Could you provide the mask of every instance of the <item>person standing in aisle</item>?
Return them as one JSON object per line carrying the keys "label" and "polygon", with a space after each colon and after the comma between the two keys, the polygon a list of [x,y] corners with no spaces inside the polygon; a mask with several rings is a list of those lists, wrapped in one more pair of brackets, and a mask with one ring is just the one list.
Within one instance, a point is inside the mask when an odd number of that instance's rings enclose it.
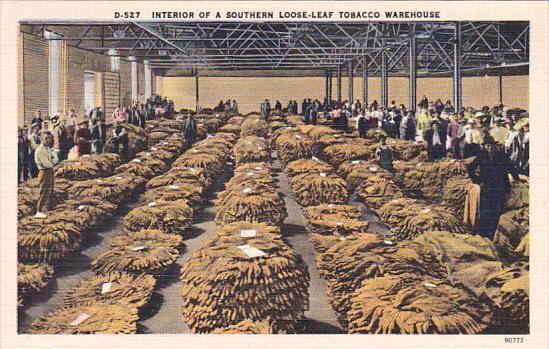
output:
{"label": "person standing in aisle", "polygon": [[82,121],[79,126],[79,130],[76,133],[76,141],[75,141],[77,149],[77,156],[79,157],[83,155],[89,155],[91,152],[91,133],[88,127],[88,122]]}
{"label": "person standing in aisle", "polygon": [[357,119],[357,128],[359,133],[359,137],[362,138],[366,138],[366,137],[368,122],[364,113],[360,113]]}
{"label": "person standing in aisle", "polygon": [[39,108],[36,112],[35,118],[34,116],[31,121],[31,125],[35,125],[35,124],[39,125],[39,132],[41,129],[43,124],[44,118],[43,120],[42,114],[40,109]]}
{"label": "person standing in aisle", "polygon": [[54,188],[54,173],[53,168],[58,163],[58,159],[51,147],[53,143],[53,135],[47,131],[42,134],[42,140],[41,144],[37,149],[35,153],[35,161],[39,172],[38,176],[39,182],[39,196],[37,204],[37,212],[35,217],[40,218],[45,218],[46,216],[45,212],[49,211],[51,208],[52,200],[52,196]]}
{"label": "person standing in aisle", "polygon": [[91,144],[93,152],[97,154],[101,154],[103,152],[103,148],[106,142],[106,136],[107,130],[106,126],[102,120],[96,120],[92,123],[91,132]]}
{"label": "person standing in aisle", "polygon": [[236,114],[238,114],[238,104],[236,100],[234,99],[233,99],[231,107],[232,112]]}
{"label": "person standing in aisle", "polygon": [[277,111],[281,111],[282,109],[282,105],[280,101],[281,100],[277,100],[275,104],[275,110]]}
{"label": "person standing in aisle", "polygon": [[265,100],[261,105],[261,116],[266,120],[268,120],[270,115],[271,110],[271,106],[269,101],[270,100],[266,99]]}
{"label": "person standing in aisle", "polygon": [[192,114],[188,114],[190,115],[183,121],[182,132],[182,134],[185,140],[187,148],[189,148],[195,143],[197,135],[197,123]]}
{"label": "person standing in aisle", "polygon": [[36,178],[39,172],[35,160],[35,153],[41,142],[39,134],[40,124],[32,124],[31,127],[30,133],[28,137],[29,153],[29,172],[31,178]]}
{"label": "person standing in aisle", "polygon": [[492,240],[499,221],[500,216],[503,211],[505,204],[505,197],[509,192],[511,187],[508,176],[510,173],[515,181],[520,181],[518,174],[510,163],[505,153],[497,150],[497,145],[494,139],[489,136],[484,141],[483,148],[472,162],[468,165],[467,170],[472,181],[480,186],[480,192],[479,215],[475,229],[478,234]]}
{"label": "person standing in aisle", "polygon": [[378,148],[376,150],[376,155],[378,159],[380,167],[385,170],[392,173],[394,169],[393,168],[393,163],[392,152],[390,148],[386,143],[386,137],[381,137],[380,140],[380,144]]}
{"label": "person standing in aisle", "polygon": [[445,134],[440,131],[440,123],[434,119],[431,124],[431,128],[425,132],[425,139],[428,144],[428,156],[430,161],[434,161],[440,159],[444,157],[446,152],[445,145],[446,143]]}
{"label": "person standing in aisle", "polygon": [[[119,154],[122,161],[125,161],[127,158],[129,138],[128,140],[128,134],[125,128],[121,124],[120,122],[115,122],[112,131],[112,140],[114,148],[115,153]],[[122,145],[122,152],[120,152],[120,145]]]}
{"label": "person standing in aisle", "polygon": [[20,128],[19,126],[18,131],[18,175],[17,180],[18,178],[18,184],[22,181],[20,180],[26,181],[28,178],[28,160],[29,150],[28,139],[26,133],[26,127]]}

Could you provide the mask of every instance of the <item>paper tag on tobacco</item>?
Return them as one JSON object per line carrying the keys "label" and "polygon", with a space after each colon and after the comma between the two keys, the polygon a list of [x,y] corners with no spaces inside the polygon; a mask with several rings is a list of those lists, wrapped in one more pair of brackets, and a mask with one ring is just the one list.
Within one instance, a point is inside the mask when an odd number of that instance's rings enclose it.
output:
{"label": "paper tag on tobacco", "polygon": [[195,172],[195,169],[192,167],[188,167],[188,170],[191,172]]}
{"label": "paper tag on tobacco", "polygon": [[251,176],[255,174],[252,172],[247,172],[246,174],[247,176]]}
{"label": "paper tag on tobacco", "polygon": [[250,188],[244,188],[242,192],[246,194],[247,193],[249,193],[253,190]]}
{"label": "paper tag on tobacco", "polygon": [[142,162],[141,159],[136,158],[136,159],[131,160],[134,162],[141,163]]}
{"label": "paper tag on tobacco", "polygon": [[319,175],[322,177],[326,177],[326,173],[322,172],[321,171]]}
{"label": "paper tag on tobacco", "polygon": [[97,179],[96,181],[97,183],[101,183],[104,182],[100,179]]}
{"label": "paper tag on tobacco", "polygon": [[372,166],[368,168],[370,169],[369,170],[372,172],[377,172],[377,167],[373,166]]}
{"label": "paper tag on tobacco", "polygon": [[140,246],[132,248],[129,250],[134,251],[138,251],[145,250],[146,247],[144,246]]}
{"label": "paper tag on tobacco", "polygon": [[256,230],[254,229],[241,229],[240,232],[240,236],[243,237],[256,237]]}
{"label": "paper tag on tobacco", "polygon": [[423,284],[425,285],[424,286],[428,287],[433,288],[437,287],[437,285],[427,282]]}
{"label": "paper tag on tobacco", "polygon": [[352,164],[358,164],[361,162],[358,160],[354,160],[353,159]]}
{"label": "paper tag on tobacco", "polygon": [[112,284],[112,282],[106,282],[108,283],[103,283],[102,285],[101,294],[105,294],[110,292]]}
{"label": "paper tag on tobacco", "polygon": [[156,202],[153,201],[153,202],[148,203],[148,207],[152,207],[156,206]]}
{"label": "paper tag on tobacco", "polygon": [[384,240],[384,243],[387,245],[393,245],[394,243],[392,241],[388,240]]}
{"label": "paper tag on tobacco", "polygon": [[90,315],[86,313],[81,313],[77,318],[70,323],[71,326],[77,326],[82,323],[90,317]]}
{"label": "paper tag on tobacco", "polygon": [[87,206],[83,205],[79,205],[78,208],[78,210],[82,210]]}
{"label": "paper tag on tobacco", "polygon": [[295,135],[295,138],[299,139],[302,137],[299,135]]}
{"label": "paper tag on tobacco", "polygon": [[145,155],[147,156],[151,156],[151,153],[150,152],[146,152]]}
{"label": "paper tag on tobacco", "polygon": [[157,151],[159,149],[156,147],[151,147],[150,149],[153,151]]}
{"label": "paper tag on tobacco", "polygon": [[253,258],[265,256],[267,255],[265,252],[257,248],[247,244],[239,246],[236,246],[240,249],[250,258]]}
{"label": "paper tag on tobacco", "polygon": [[255,167],[255,170],[262,170],[262,167]]}
{"label": "paper tag on tobacco", "polygon": [[116,180],[120,180],[124,178],[121,176],[116,176],[115,178]]}
{"label": "paper tag on tobacco", "polygon": [[172,189],[178,189],[179,187],[179,185],[170,185],[169,188]]}
{"label": "paper tag on tobacco", "polygon": [[313,156],[312,155],[312,160],[316,161],[320,161],[319,160],[317,157]]}

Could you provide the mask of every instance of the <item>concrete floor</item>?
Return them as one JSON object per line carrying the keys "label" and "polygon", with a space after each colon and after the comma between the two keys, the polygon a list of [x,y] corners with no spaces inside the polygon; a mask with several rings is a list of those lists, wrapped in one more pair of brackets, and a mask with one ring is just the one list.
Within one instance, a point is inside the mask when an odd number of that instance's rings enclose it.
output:
{"label": "concrete floor", "polygon": [[[157,278],[158,282],[150,302],[140,310],[140,319],[138,323],[138,333],[172,334],[177,333],[190,333],[189,328],[182,319],[180,313],[180,293],[179,268],[186,260],[209,239],[215,237],[216,227],[214,221],[214,201],[217,193],[223,189],[224,184],[230,177],[232,173],[225,173],[213,183],[212,190],[207,194],[205,206],[196,215],[190,238],[185,240],[176,263],[162,275]],[[75,253],[64,260],[62,264],[55,265],[55,278],[48,287],[31,299],[27,303],[19,312],[18,331],[24,334],[35,319],[61,307],[63,295],[80,281],[91,276],[90,262],[98,255],[108,249],[108,241],[113,237],[122,233],[122,221],[125,214],[140,203],[135,202],[121,208],[110,222],[100,229],[99,233],[91,235],[84,243],[83,248],[79,253]],[[324,280],[320,279],[316,264],[316,254],[309,240],[300,206],[292,197],[287,176],[280,169],[280,162],[273,160],[274,174],[278,182],[278,189],[283,194],[288,214],[283,226],[282,231],[286,241],[301,256],[308,267],[311,279],[309,290],[310,300],[310,307],[306,314],[299,333],[317,333],[330,334],[345,333],[337,322],[335,313],[329,304]],[[375,230],[388,233],[388,229],[380,223],[375,215],[352,197],[349,204],[360,206],[363,212],[363,219],[367,219]]]}

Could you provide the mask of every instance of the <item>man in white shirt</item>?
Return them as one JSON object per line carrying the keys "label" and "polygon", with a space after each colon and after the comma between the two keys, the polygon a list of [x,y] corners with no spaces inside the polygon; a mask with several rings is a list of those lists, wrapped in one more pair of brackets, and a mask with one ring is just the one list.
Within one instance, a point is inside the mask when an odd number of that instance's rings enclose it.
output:
{"label": "man in white shirt", "polygon": [[34,155],[36,164],[39,171],[38,177],[39,181],[39,198],[37,204],[37,212],[35,217],[40,218],[45,218],[46,216],[45,212],[51,209],[52,197],[54,186],[54,174],[53,167],[59,162],[55,151],[51,147],[53,143],[53,137],[51,133],[46,131],[42,133],[41,145],[36,150]]}

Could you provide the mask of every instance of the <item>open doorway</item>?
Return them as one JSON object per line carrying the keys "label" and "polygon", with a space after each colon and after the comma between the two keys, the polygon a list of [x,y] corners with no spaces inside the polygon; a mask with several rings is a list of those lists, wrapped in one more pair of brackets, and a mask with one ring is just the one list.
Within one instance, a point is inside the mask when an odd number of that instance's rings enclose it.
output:
{"label": "open doorway", "polygon": [[92,72],[84,72],[84,109],[86,116],[95,106],[95,74]]}

